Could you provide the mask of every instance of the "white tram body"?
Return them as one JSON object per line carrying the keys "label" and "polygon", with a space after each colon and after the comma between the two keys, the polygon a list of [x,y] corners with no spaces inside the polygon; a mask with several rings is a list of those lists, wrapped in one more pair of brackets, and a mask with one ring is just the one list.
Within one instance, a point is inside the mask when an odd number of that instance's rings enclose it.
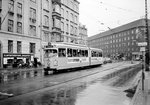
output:
{"label": "white tram body", "polygon": [[67,69],[83,67],[95,65],[99,65],[103,64],[102,51],[101,49],[91,48],[88,47],[83,45],[74,44],[70,44],[62,42],[58,42],[60,43],[51,43],[47,46],[44,49],[44,59],[45,69],[56,70],[56,71],[58,70]]}

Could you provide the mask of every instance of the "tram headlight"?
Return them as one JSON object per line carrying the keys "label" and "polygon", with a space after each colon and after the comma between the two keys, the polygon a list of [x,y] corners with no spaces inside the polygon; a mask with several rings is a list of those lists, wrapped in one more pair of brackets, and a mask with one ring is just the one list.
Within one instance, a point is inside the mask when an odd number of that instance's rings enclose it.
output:
{"label": "tram headlight", "polygon": [[54,62],[54,66],[58,66],[58,61],[56,59]]}

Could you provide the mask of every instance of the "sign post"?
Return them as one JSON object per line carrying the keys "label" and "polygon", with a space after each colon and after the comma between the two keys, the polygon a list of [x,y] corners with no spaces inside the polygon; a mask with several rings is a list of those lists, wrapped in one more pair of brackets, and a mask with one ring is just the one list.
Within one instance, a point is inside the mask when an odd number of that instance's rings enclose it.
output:
{"label": "sign post", "polygon": [[[138,46],[140,46],[140,52],[142,52],[142,57],[143,55],[142,60],[142,90],[144,90],[144,81],[145,77],[144,70],[146,69],[146,65],[145,67],[146,63],[145,61],[146,59],[145,58],[145,54],[146,50],[147,42],[142,42],[138,43]],[[145,64],[144,64],[144,63],[145,63]]]}

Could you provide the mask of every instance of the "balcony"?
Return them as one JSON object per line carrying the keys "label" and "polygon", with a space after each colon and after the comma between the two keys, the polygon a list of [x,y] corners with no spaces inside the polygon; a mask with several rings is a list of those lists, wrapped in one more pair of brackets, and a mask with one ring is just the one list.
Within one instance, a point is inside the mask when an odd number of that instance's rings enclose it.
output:
{"label": "balcony", "polygon": [[61,29],[56,27],[52,27],[52,33],[56,33],[61,34]]}
{"label": "balcony", "polygon": [[43,25],[43,28],[47,30],[49,30],[49,26],[47,25]]}
{"label": "balcony", "polygon": [[60,18],[61,20],[61,14],[55,11],[52,12],[52,17],[55,17],[56,16]]}

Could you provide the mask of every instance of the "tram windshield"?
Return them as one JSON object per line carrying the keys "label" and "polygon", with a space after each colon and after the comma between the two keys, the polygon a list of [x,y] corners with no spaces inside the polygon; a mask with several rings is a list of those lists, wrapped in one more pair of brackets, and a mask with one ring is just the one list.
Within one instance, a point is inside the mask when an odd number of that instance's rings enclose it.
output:
{"label": "tram windshield", "polygon": [[55,49],[46,49],[45,52],[44,56],[45,58],[50,57],[56,57],[57,55],[57,50]]}

